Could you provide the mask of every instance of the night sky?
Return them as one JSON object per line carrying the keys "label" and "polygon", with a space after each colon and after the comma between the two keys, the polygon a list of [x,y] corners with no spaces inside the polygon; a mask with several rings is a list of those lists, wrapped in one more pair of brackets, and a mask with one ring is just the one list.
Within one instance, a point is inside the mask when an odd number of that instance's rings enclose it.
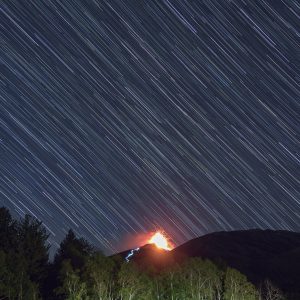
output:
{"label": "night sky", "polygon": [[300,230],[300,7],[298,0],[211,0],[199,1],[152,0],[21,1],[6,0],[0,2],[0,205],[7,206],[17,219],[28,213],[43,221],[50,234],[49,242],[56,248],[69,228],[108,254],[125,249],[137,236],[159,228],[164,229],[177,245],[190,239],[213,231],[258,228]]}

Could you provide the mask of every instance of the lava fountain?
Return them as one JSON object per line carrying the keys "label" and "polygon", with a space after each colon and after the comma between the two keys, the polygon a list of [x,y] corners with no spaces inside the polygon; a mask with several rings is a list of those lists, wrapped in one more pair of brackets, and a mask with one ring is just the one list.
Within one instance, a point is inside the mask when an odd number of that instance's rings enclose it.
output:
{"label": "lava fountain", "polygon": [[162,249],[169,251],[173,249],[174,248],[172,244],[170,242],[166,235],[161,231],[157,231],[150,239],[148,242],[150,244],[154,244],[157,248]]}

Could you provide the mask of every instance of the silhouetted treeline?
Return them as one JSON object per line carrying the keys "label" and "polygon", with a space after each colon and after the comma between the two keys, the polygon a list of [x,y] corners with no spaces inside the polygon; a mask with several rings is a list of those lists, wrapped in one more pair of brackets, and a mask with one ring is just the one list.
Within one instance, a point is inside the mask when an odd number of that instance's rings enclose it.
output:
{"label": "silhouetted treeline", "polygon": [[56,253],[53,262],[49,262],[49,247],[47,243],[48,235],[41,222],[28,215],[18,221],[12,218],[9,211],[3,207],[0,211],[0,299],[19,300],[57,299],[80,300],[145,300],[149,299],[174,300],[274,300],[285,299],[280,291],[271,282],[267,281],[257,290],[247,279],[244,275],[234,269],[218,266],[210,261],[197,258],[190,258],[180,263],[172,263],[158,270],[151,265],[147,266],[125,261],[120,257],[107,257],[95,249],[84,239],[76,237],[73,231],[69,231]]}

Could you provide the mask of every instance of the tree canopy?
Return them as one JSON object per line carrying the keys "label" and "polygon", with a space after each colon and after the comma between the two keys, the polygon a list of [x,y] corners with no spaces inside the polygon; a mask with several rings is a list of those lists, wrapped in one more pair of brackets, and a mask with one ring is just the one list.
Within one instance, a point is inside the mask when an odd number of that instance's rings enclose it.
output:
{"label": "tree canopy", "polygon": [[49,246],[47,240],[49,236],[42,222],[28,215],[18,220],[13,219],[10,212],[3,206],[0,210],[0,299],[15,300],[54,300],[150,300],[154,299],[167,300],[281,300],[285,299],[281,291],[269,281],[264,282],[259,292],[253,284],[242,274],[234,269],[217,265],[211,261],[198,258],[187,258],[179,263],[171,260],[159,269],[152,266],[149,260],[127,261],[115,256],[109,258],[98,251],[84,239],[76,236],[72,229],[68,231],[56,253],[53,261],[49,261]]}

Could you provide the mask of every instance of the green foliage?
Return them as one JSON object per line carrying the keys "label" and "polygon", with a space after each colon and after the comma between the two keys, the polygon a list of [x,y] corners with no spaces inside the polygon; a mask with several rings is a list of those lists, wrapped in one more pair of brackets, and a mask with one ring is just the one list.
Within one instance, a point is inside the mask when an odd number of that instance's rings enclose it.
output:
{"label": "green foliage", "polygon": [[88,283],[89,293],[91,299],[113,299],[113,292],[116,288],[116,284],[114,276],[116,265],[113,259],[106,257],[100,253],[96,253],[90,257],[87,261],[84,270],[84,277]]}
{"label": "green foliage", "polygon": [[64,240],[61,242],[60,247],[57,252],[54,259],[54,265],[60,266],[63,261],[69,259],[71,264],[73,268],[78,269],[82,269],[85,264],[87,258],[94,253],[94,249],[85,239],[81,238],[77,238],[75,234],[72,230],[69,230]]}
{"label": "green foliage", "polygon": [[46,269],[48,264],[49,254],[48,256],[49,246],[45,246],[45,245],[49,236],[46,231],[46,229],[42,226],[42,222],[28,215],[26,215],[24,219],[20,221],[17,227],[18,237],[18,253],[25,257],[27,266],[27,272],[30,278],[34,281],[41,283],[45,279],[46,275]]}
{"label": "green foliage", "polygon": [[[65,238],[61,243],[53,263],[49,264],[48,258],[47,233],[41,222],[27,215],[18,222],[13,219],[7,209],[0,207],[0,299],[11,300],[39,300],[42,292],[45,300],[153,300],[258,300],[258,294],[254,286],[248,281],[246,277],[234,269],[217,266],[210,261],[197,258],[190,258],[180,264],[176,264],[171,261],[157,268],[152,267],[151,261],[147,260],[143,263],[125,262],[118,258],[106,257],[97,251],[85,240],[81,238],[77,238],[72,230],[68,232]],[[261,291],[260,300],[284,300],[281,292],[271,282],[266,281]],[[44,283],[50,290],[41,289]],[[46,283],[44,278],[48,273],[48,278]]]}
{"label": "green foliage", "polygon": [[4,207],[0,207],[0,248],[4,251],[8,251],[8,250],[13,248],[16,246],[17,238],[17,231],[16,227],[17,221],[13,220],[9,210]]}
{"label": "green foliage", "polygon": [[63,295],[65,300],[83,300],[88,299],[87,294],[87,287],[86,283],[81,280],[80,275],[80,270],[74,270],[73,268],[70,260],[64,260],[62,263],[62,267],[60,273],[60,277],[62,282],[62,286],[56,289],[56,293],[59,295]]}
{"label": "green foliage", "polygon": [[48,237],[46,231],[41,222],[27,215],[18,222],[13,220],[8,210],[4,208],[0,208],[0,293],[0,297],[7,299],[30,300],[35,299],[39,299],[40,289],[46,274],[46,270],[48,263],[48,248],[45,244]]}
{"label": "green foliage", "polygon": [[189,300],[198,299],[221,299],[222,289],[222,272],[212,262],[198,258],[190,258],[181,265],[176,265],[164,271],[160,280],[160,295],[161,299],[180,299],[184,300],[191,299]]}
{"label": "green foliage", "polygon": [[[69,230],[65,238],[61,243],[59,248],[55,256],[54,261],[52,268],[53,271],[51,275],[54,277],[54,281],[52,289],[59,293],[55,295],[56,299],[66,299],[62,296],[66,288],[66,284],[72,285],[77,279],[80,286],[78,287],[81,292],[75,290],[73,294],[78,292],[83,294],[86,293],[87,288],[85,283],[81,286],[82,280],[81,276],[83,272],[86,265],[87,261],[95,252],[93,248],[86,240],[81,238],[77,238],[75,234],[72,230]],[[64,276],[69,276],[66,282]],[[70,295],[70,291],[66,294]],[[75,299],[74,297],[69,299]],[[70,267],[72,269],[67,269]]]}
{"label": "green foliage", "polygon": [[224,300],[254,300],[258,299],[258,294],[254,286],[254,285],[247,281],[247,277],[236,270],[231,268],[226,269],[224,288],[225,286],[224,295]]}
{"label": "green foliage", "polygon": [[125,300],[143,300],[154,299],[155,287],[153,278],[147,272],[143,272],[135,263],[131,262],[124,262],[121,267],[118,278],[119,288],[119,295],[120,299]]}
{"label": "green foliage", "polygon": [[0,251],[0,294],[2,298],[7,299],[39,299],[39,292],[37,283],[31,281],[28,273],[26,260],[23,256],[12,254],[5,254],[4,251]]}
{"label": "green foliage", "polygon": [[184,300],[187,299],[186,295],[186,291],[181,281],[181,271],[182,271],[179,265],[176,264],[171,267],[163,271],[158,279],[157,284],[156,294],[158,297],[158,299],[180,299]]}
{"label": "green foliage", "polygon": [[207,260],[203,261],[202,259],[198,258],[191,258],[182,268],[182,281],[186,287],[186,293],[189,299],[215,299],[220,292],[222,286],[221,279],[221,274],[216,267],[212,262]]}

